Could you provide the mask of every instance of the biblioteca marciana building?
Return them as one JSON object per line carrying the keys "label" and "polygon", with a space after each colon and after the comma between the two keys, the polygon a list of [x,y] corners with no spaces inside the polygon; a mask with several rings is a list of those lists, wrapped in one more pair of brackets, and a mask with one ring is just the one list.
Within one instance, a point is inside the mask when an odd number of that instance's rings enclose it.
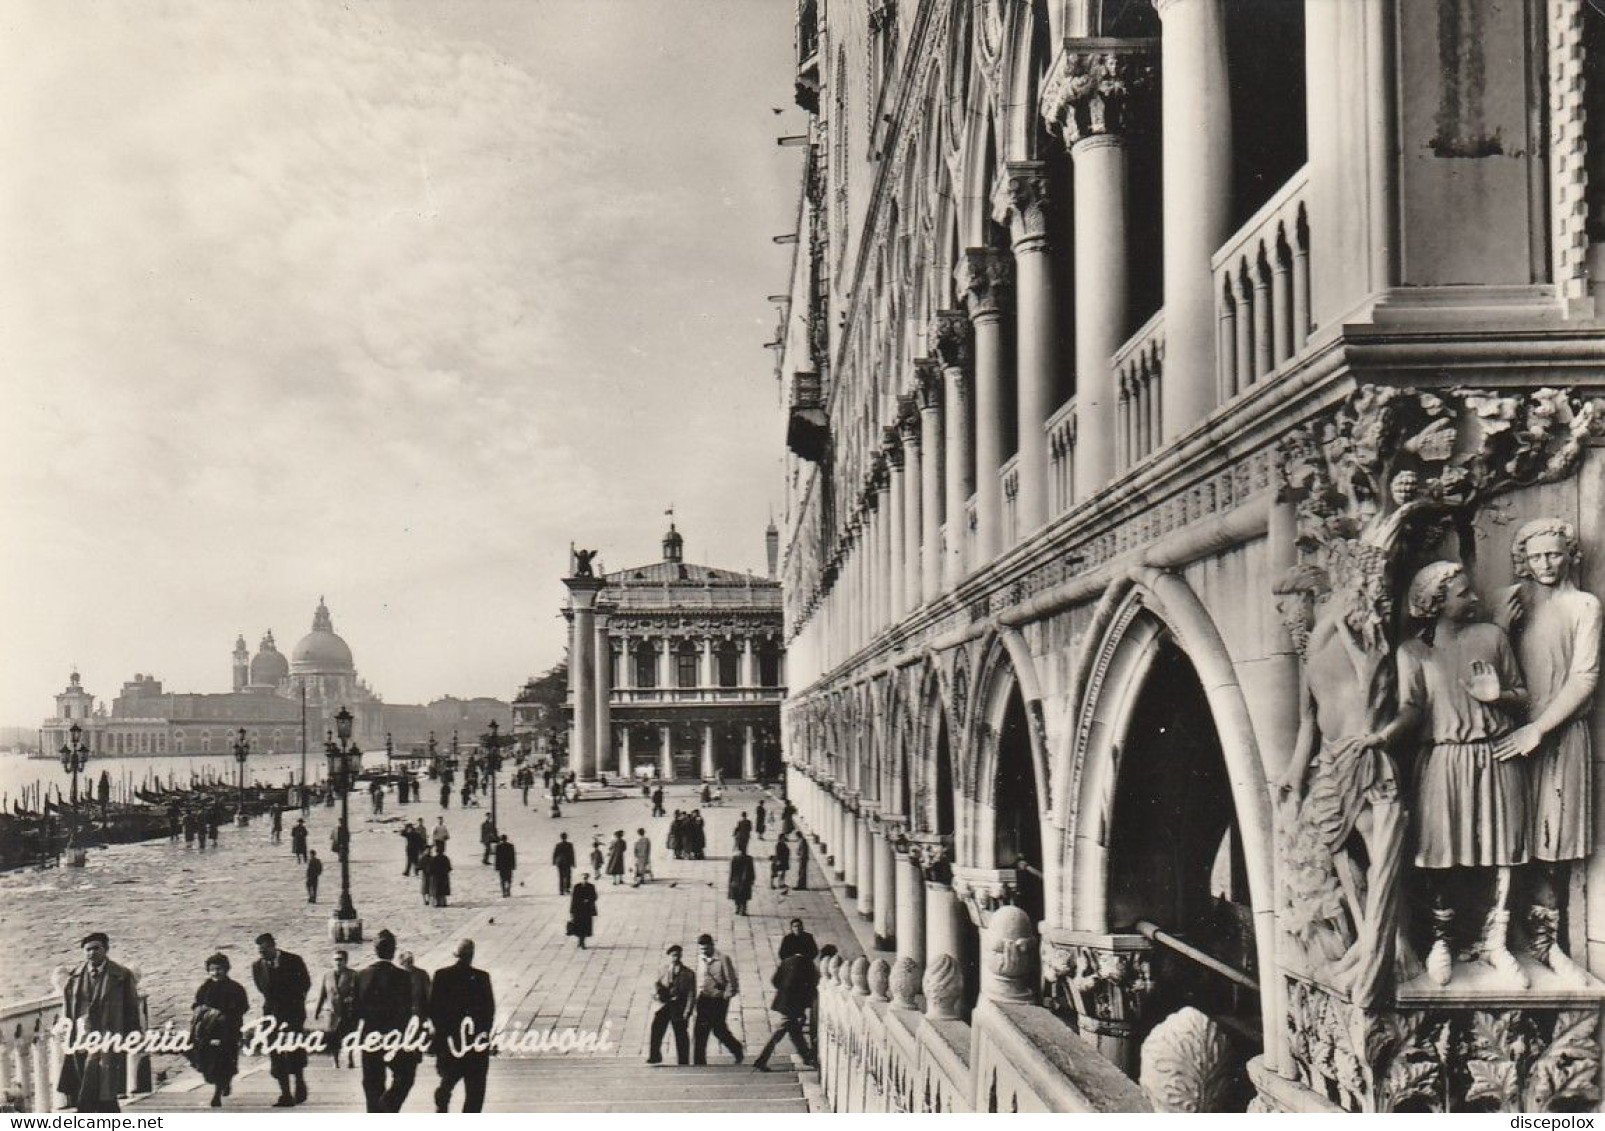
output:
{"label": "biblioteca marciana building", "polygon": [[827,969],[820,1017],[824,1093],[837,1110],[1597,1110],[1605,968],[1605,746],[1598,683],[1605,528],[1605,8],[1581,0],[800,0],[796,99],[811,115],[779,365],[789,404],[783,570],[788,678],[783,723],[789,793],[855,913],[870,921],[882,953]]}
{"label": "biblioteca marciana building", "polygon": [[685,562],[683,536],[671,525],[662,542],[662,561],[605,574],[592,567],[593,551],[577,551],[566,584],[571,596],[563,612],[569,623],[569,766],[581,780],[649,776],[667,780],[751,780],[780,777],[779,711],[785,680],[780,583],[774,579],[779,533],[772,524],[766,536],[769,578]]}

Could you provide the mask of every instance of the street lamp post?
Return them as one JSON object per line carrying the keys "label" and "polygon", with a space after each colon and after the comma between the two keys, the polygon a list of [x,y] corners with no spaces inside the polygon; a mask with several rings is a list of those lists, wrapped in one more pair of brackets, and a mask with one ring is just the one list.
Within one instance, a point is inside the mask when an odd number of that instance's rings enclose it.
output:
{"label": "street lamp post", "polygon": [[343,706],[335,716],[337,735],[330,735],[326,744],[330,787],[338,794],[341,804],[340,832],[337,836],[341,869],[341,892],[338,905],[329,925],[331,941],[338,942],[362,942],[362,924],[354,906],[350,891],[350,858],[349,793],[355,785],[361,770],[362,753],[359,745],[351,742],[353,715]]}
{"label": "street lamp post", "polygon": [[245,806],[245,768],[250,749],[245,729],[241,727],[237,733],[237,740],[232,749],[238,765],[238,801],[236,817],[236,826],[245,827],[248,822]]}
{"label": "street lamp post", "polygon": [[82,741],[83,730],[80,724],[74,722],[69,731],[70,741],[58,748],[63,769],[71,774],[71,806],[67,848],[69,866],[83,866],[86,861],[86,853],[76,842],[78,819],[78,777],[86,767],[90,751],[88,744]]}
{"label": "street lamp post", "polygon": [[496,774],[501,765],[499,723],[493,719],[489,724],[488,734],[480,736],[485,751],[484,760],[489,779],[491,800],[491,821],[493,830],[499,831],[499,824],[497,820],[497,807]]}

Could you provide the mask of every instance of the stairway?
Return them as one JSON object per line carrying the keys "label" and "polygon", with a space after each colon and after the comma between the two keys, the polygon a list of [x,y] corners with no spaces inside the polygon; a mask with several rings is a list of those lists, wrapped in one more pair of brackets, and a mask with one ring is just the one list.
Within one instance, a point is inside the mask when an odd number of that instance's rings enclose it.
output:
{"label": "stairway", "polygon": [[[491,1062],[485,1108],[486,1112],[808,1112],[802,1086],[789,1057],[775,1056],[769,1073],[754,1072],[748,1063],[738,1066],[723,1063],[704,1067],[648,1066],[643,1062],[615,1057],[498,1057]],[[309,1101],[289,1111],[363,1112],[364,1108],[359,1069],[335,1069],[325,1060],[308,1070]],[[156,1092],[128,1106],[131,1112],[208,1112],[212,1088],[189,1072]],[[264,1067],[237,1078],[219,1113],[273,1111],[279,1089]],[[433,1091],[438,1081],[432,1058],[424,1060],[403,1111],[425,1113],[433,1111]],[[461,1109],[462,1085],[454,1096],[453,1111]]]}

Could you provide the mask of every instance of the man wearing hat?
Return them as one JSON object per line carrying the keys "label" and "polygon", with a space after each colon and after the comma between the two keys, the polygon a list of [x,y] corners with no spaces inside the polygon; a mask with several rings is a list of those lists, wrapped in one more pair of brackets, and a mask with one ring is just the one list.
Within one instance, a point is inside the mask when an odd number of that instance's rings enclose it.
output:
{"label": "man wearing hat", "polygon": [[741,1064],[744,1054],[743,1046],[729,1030],[726,1019],[730,1002],[739,990],[739,982],[733,962],[728,956],[716,951],[712,935],[704,934],[698,938],[700,952],[696,977],[695,1021],[693,1033],[693,1065],[705,1065],[708,1038],[711,1033],[733,1056],[736,1064]]}
{"label": "man wearing hat", "polygon": [[[358,972],[356,982],[356,1016],[364,1037],[376,1033],[380,1039],[406,1032],[410,1021],[417,1015],[414,982],[410,974],[394,963],[397,945],[395,936],[387,930],[380,930],[375,943],[376,961]],[[377,1048],[361,1052],[362,1084],[368,1112],[399,1112],[413,1085],[420,1053],[407,1050],[397,1050],[390,1054]],[[387,1069],[391,1076],[387,1087]]]}
{"label": "man wearing hat", "polygon": [[[252,965],[253,981],[263,997],[262,1016],[273,1018],[276,1023],[274,1035],[304,1033],[306,1018],[306,999],[311,987],[311,978],[304,962],[298,955],[278,949],[272,933],[263,933],[255,939],[260,957]],[[304,1077],[307,1061],[306,1050],[298,1048],[293,1051],[270,1053],[270,1072],[280,1085],[281,1095],[272,1106],[287,1107],[304,1102],[308,1095]]]}
{"label": "man wearing hat", "polygon": [[[63,988],[63,1017],[72,1022],[75,1043],[91,1034],[124,1036],[140,1031],[141,1022],[136,973],[109,960],[109,938],[104,932],[93,932],[79,941],[85,961],[70,974]],[[126,1054],[117,1051],[75,1052],[65,1058],[56,1088],[67,1096],[77,1112],[120,1112],[117,1096],[128,1092]]]}
{"label": "man wearing hat", "polygon": [[687,1065],[689,1046],[688,1021],[691,1014],[697,986],[696,977],[682,962],[682,947],[676,944],[666,948],[667,960],[654,983],[653,992],[656,1007],[650,1027],[649,1065],[661,1063],[661,1045],[666,1029],[673,1027],[678,1065]]}

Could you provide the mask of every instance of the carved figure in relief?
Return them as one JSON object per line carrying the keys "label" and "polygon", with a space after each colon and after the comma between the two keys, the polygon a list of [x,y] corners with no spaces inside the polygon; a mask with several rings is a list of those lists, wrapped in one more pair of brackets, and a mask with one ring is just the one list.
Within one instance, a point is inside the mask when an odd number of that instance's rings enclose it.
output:
{"label": "carved figure in relief", "polygon": [[1556,942],[1573,863],[1586,858],[1591,848],[1590,746],[1588,714],[1599,679],[1602,616],[1600,600],[1577,587],[1576,575],[1582,565],[1580,544],[1573,524],[1557,518],[1540,518],[1519,528],[1511,547],[1516,584],[1500,592],[1495,608],[1496,621],[1510,633],[1529,686],[1531,721],[1511,733],[1501,758],[1527,758],[1529,781],[1528,814],[1531,866],[1528,877],[1532,901],[1525,918],[1534,956],[1574,985],[1592,985],[1591,980]]}
{"label": "carved figure in relief", "polygon": [[1416,862],[1433,891],[1433,943],[1426,962],[1429,976],[1441,986],[1452,979],[1455,901],[1451,888],[1458,869],[1494,869],[1496,893],[1480,939],[1483,958],[1510,982],[1525,989],[1529,981],[1507,947],[1511,869],[1528,861],[1527,769],[1519,759],[1504,756],[1527,698],[1523,677],[1507,635],[1498,625],[1477,622],[1479,602],[1462,565],[1438,560],[1417,571],[1408,591],[1408,613],[1423,628],[1418,638],[1406,640],[1398,650],[1400,718],[1417,730],[1420,747],[1415,771]]}

